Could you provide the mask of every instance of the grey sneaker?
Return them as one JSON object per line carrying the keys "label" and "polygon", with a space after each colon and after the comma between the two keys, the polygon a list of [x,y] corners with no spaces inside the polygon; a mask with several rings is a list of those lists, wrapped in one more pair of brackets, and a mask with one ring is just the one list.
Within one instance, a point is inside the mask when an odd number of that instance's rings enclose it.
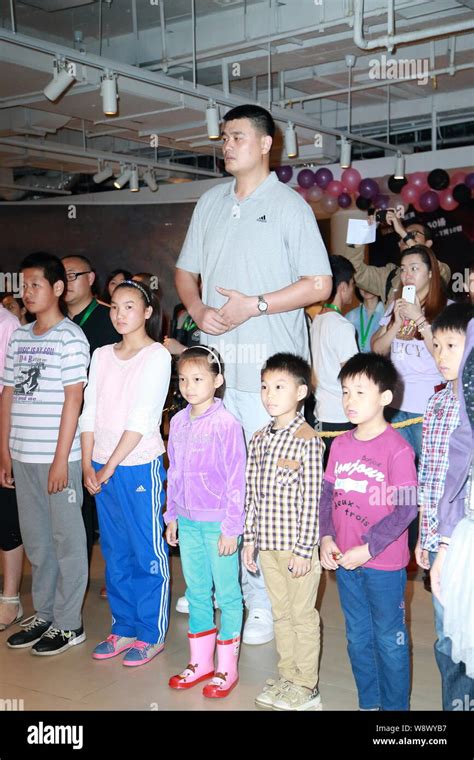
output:
{"label": "grey sneaker", "polygon": [[288,688],[280,694],[280,697],[273,703],[273,709],[279,711],[295,711],[318,710],[322,710],[321,698],[317,688],[311,689],[293,684],[290,684]]}
{"label": "grey sneaker", "polygon": [[290,681],[282,677],[276,681],[273,679],[267,679],[266,683],[261,693],[255,698],[255,702],[258,706],[266,708],[272,708],[275,702],[290,684]]}

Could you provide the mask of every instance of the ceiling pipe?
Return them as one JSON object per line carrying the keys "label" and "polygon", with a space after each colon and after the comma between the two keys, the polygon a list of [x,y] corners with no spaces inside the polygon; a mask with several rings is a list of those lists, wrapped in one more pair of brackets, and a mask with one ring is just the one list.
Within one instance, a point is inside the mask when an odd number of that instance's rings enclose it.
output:
{"label": "ceiling pipe", "polygon": [[[306,96],[289,98],[283,101],[283,105],[291,105],[308,101],[339,96],[348,93],[349,88],[340,88],[335,90],[331,90]],[[413,77],[378,81],[368,84],[364,84],[352,86],[351,91],[353,93],[357,91],[363,91],[387,86],[388,80],[391,86],[416,81],[417,76]],[[441,75],[452,75],[452,70],[450,66],[428,72],[430,77]],[[468,70],[474,68],[474,63],[456,65],[455,71],[459,71]]]}
{"label": "ceiling pipe", "polygon": [[[321,23],[312,25],[280,33],[258,37],[249,40],[245,35],[245,41],[205,51],[196,52],[197,61],[211,60],[215,58],[220,58],[225,55],[258,47],[266,47],[268,43],[274,43],[280,41],[284,41],[290,38],[313,33],[318,34],[321,32]],[[324,30],[343,25],[352,27],[353,23],[352,18],[348,21],[347,16],[324,22]],[[168,60],[168,67],[175,67],[191,63],[193,59],[190,55]],[[151,71],[162,68],[162,62],[150,61],[142,64],[143,67]],[[397,7],[398,10],[414,7],[411,0]],[[376,17],[380,16],[380,11],[370,11],[366,14],[366,18]],[[349,31],[348,38],[351,36]]]}
{"label": "ceiling pipe", "polygon": [[[199,85],[195,90],[192,83],[174,79],[166,75],[148,71],[123,63],[102,58],[93,54],[81,54],[74,50],[48,41],[40,40],[23,35],[14,35],[7,30],[0,29],[0,39],[15,45],[42,52],[53,56],[62,55],[69,61],[76,62],[82,65],[88,65],[101,71],[106,67],[113,69],[116,74],[130,80],[137,81],[181,94],[185,94],[207,102],[213,98],[218,104],[231,107],[248,103],[248,99],[236,95],[224,96],[222,92],[212,88]],[[358,142],[376,146],[388,151],[397,152],[399,147],[386,143],[370,141],[360,136],[347,134],[340,130],[328,128],[317,122],[313,117],[300,113],[292,112],[291,118],[296,127],[306,128],[312,131],[353,139]],[[273,107],[272,112],[274,119],[286,125],[289,117],[288,111],[283,108]],[[457,68],[462,70],[462,65]]]}
{"label": "ceiling pipe", "polygon": [[16,33],[16,26],[15,5],[15,0],[10,0],[10,12],[12,31],[14,33]]}
{"label": "ceiling pipe", "polygon": [[[118,164],[131,163],[141,167],[147,167],[180,173],[201,175],[205,177],[220,178],[222,177],[221,173],[216,173],[212,171],[188,165],[182,165],[170,163],[156,162],[150,159],[140,158],[132,154],[118,154],[79,148],[75,146],[67,146],[51,142],[44,143],[38,142],[18,140],[14,138],[2,138],[0,140],[0,145],[16,147],[29,149],[29,150],[89,159],[95,161],[98,159]],[[94,165],[94,174],[96,169]]]}
{"label": "ceiling pipe", "polygon": [[355,45],[364,50],[372,50],[385,47],[390,53],[398,45],[429,39],[434,37],[450,35],[462,32],[474,30],[474,23],[472,20],[440,25],[435,27],[429,27],[422,30],[394,34],[394,0],[388,0],[388,19],[387,34],[374,39],[368,40],[364,38],[363,26],[364,22],[364,0],[355,0],[354,17],[354,33],[353,37]]}
{"label": "ceiling pipe", "polygon": [[48,188],[44,188],[33,186],[29,186],[15,183],[11,184],[7,184],[0,181],[0,188],[4,188],[24,191],[28,191],[42,193],[60,195],[72,195],[71,191],[67,191]]}
{"label": "ceiling pipe", "polygon": [[160,24],[161,31],[162,49],[162,68],[165,74],[168,73],[168,55],[167,48],[166,25],[164,5],[164,0],[159,0]]}

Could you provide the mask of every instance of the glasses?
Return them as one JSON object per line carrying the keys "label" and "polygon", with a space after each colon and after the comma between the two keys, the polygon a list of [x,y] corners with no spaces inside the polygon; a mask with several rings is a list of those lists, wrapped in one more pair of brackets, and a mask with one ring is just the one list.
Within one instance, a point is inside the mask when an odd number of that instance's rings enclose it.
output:
{"label": "glasses", "polygon": [[[417,236],[421,236],[426,243],[426,241],[425,236],[423,232],[418,230],[413,230],[407,234],[410,238],[414,240]],[[404,242],[403,238],[398,241],[399,246],[400,244],[401,246]]]}
{"label": "glasses", "polygon": [[66,273],[66,278],[68,282],[71,282],[76,280],[80,275],[91,273],[91,270],[85,270],[87,271],[77,272],[70,272]]}

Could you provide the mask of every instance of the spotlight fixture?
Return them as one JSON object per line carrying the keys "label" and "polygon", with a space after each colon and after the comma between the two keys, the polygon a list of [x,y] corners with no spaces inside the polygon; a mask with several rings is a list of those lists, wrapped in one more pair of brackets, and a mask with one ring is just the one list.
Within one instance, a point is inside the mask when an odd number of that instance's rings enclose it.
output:
{"label": "spotlight fixture", "polygon": [[117,112],[117,102],[118,98],[116,76],[113,72],[106,70],[101,81],[101,90],[103,109],[105,115],[115,115]]}
{"label": "spotlight fixture", "polygon": [[68,63],[65,59],[57,58],[54,62],[54,73],[53,78],[43,90],[44,95],[52,102],[56,101],[60,96],[64,94],[69,87],[76,79],[76,67],[74,63]]}
{"label": "spotlight fixture", "polygon": [[206,113],[207,131],[208,139],[212,140],[216,140],[220,138],[220,134],[219,113],[218,107],[214,101],[210,100],[206,109]]}
{"label": "spotlight fixture", "polygon": [[113,176],[113,169],[109,164],[104,167],[99,166],[99,171],[93,175],[93,181],[97,184],[99,184]]}
{"label": "spotlight fixture", "polygon": [[293,158],[298,155],[297,136],[292,122],[288,122],[285,132],[285,150],[288,158]]}
{"label": "spotlight fixture", "polygon": [[151,192],[156,192],[158,189],[158,185],[156,181],[155,176],[152,170],[148,169],[143,175],[143,179],[147,185]]}
{"label": "spotlight fixture", "polygon": [[130,173],[130,188],[129,188],[131,192],[138,192],[139,190],[139,177],[138,170],[136,166],[133,166]]}
{"label": "spotlight fixture", "polygon": [[343,169],[349,168],[351,165],[351,141],[347,140],[345,137],[341,137],[340,163],[340,167]]}
{"label": "spotlight fixture", "polygon": [[394,179],[405,179],[405,159],[402,153],[399,150],[396,155],[396,163],[395,168]]}
{"label": "spotlight fixture", "polygon": [[120,189],[130,180],[132,172],[129,168],[125,167],[121,169],[121,173],[118,178],[116,178],[114,182],[114,186],[116,189]]}

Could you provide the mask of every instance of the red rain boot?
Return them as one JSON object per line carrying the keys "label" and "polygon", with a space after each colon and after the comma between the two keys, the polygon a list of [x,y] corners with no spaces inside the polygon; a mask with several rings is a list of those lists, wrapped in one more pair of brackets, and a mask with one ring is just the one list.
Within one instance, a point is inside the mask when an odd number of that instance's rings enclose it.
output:
{"label": "red rain boot", "polygon": [[240,635],[233,639],[224,641],[217,640],[218,666],[214,677],[203,689],[203,696],[211,698],[222,698],[227,696],[237,684],[239,679],[238,674],[238,660],[240,645]]}
{"label": "red rain boot", "polygon": [[200,682],[214,676],[214,654],[217,630],[215,627],[214,629],[196,634],[188,633],[188,637],[190,646],[190,662],[182,673],[172,676],[169,680],[169,686],[174,689],[182,690],[191,688]]}

